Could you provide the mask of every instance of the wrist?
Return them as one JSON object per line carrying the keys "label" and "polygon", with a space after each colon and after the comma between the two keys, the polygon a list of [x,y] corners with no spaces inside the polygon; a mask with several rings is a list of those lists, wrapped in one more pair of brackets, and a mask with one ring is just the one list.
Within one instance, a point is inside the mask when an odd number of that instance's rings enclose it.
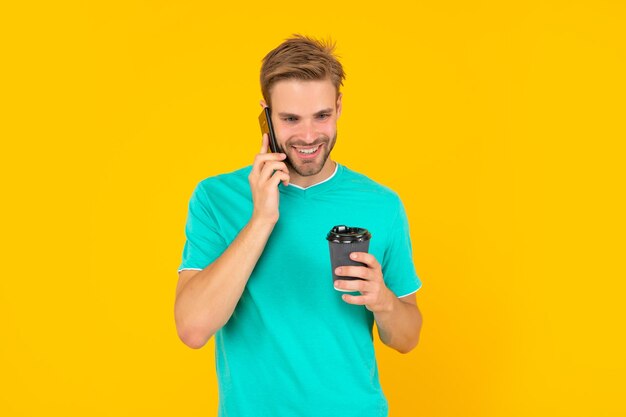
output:
{"label": "wrist", "polygon": [[256,214],[258,213],[253,213],[249,223],[252,228],[259,229],[273,229],[279,218],[269,218]]}
{"label": "wrist", "polygon": [[386,294],[385,301],[382,303],[381,308],[379,312],[385,314],[390,314],[394,312],[396,310],[397,306],[398,299],[392,291],[388,289],[386,289]]}

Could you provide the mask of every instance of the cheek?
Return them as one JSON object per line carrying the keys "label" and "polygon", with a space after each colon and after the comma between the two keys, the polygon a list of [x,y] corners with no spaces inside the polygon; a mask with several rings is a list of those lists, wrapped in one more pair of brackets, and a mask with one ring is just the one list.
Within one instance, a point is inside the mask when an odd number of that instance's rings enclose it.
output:
{"label": "cheek", "polygon": [[335,127],[328,129],[325,133],[325,135],[332,144],[334,138],[335,137],[337,132]]}
{"label": "cheek", "polygon": [[336,129],[336,125],[333,121],[332,123],[328,123],[323,125],[319,127],[319,132],[330,138],[334,136]]}
{"label": "cheek", "polygon": [[279,142],[284,142],[291,138],[294,134],[294,131],[288,126],[275,126],[274,129],[276,135]]}

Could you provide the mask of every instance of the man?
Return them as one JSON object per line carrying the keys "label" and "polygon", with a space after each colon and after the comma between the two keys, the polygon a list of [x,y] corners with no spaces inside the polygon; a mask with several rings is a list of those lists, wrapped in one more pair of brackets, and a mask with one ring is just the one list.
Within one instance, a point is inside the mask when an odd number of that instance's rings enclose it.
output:
{"label": "man", "polygon": [[[214,334],[219,388],[219,416],[256,417],[334,416],[387,417],[388,405],[379,383],[372,334],[374,320],[383,343],[405,354],[417,346],[422,320],[414,294],[422,286],[413,266],[408,223],[402,203],[395,192],[330,159],[337,135],[337,122],[342,110],[340,87],[345,76],[341,65],[333,54],[333,46],[296,34],[265,56],[261,69],[262,107],[269,106],[280,152],[268,154],[268,137],[263,135],[261,150],[251,166],[200,181],[191,198],[186,228],[187,235],[176,293],[175,318],[179,338],[191,348],[201,348]],[[333,288],[327,233],[334,225],[368,228],[372,235],[369,253],[355,252],[353,259],[367,266],[344,266],[335,272],[340,276],[359,277],[363,280],[338,280]]]}

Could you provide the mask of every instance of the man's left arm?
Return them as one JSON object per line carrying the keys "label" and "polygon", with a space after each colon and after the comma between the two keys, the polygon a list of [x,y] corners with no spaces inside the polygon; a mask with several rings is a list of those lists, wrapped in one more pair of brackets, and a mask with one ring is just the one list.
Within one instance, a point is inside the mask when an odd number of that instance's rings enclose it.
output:
{"label": "man's left arm", "polygon": [[364,280],[337,280],[334,285],[338,289],[361,292],[361,295],[355,295],[343,294],[342,299],[347,303],[357,305],[363,305],[369,310],[373,312],[382,342],[402,353],[407,353],[417,346],[422,325],[422,317],[417,304],[415,294],[399,298],[385,285],[381,266],[373,255],[363,252],[352,252],[351,259],[365,264],[368,266],[341,266],[335,271],[338,276],[348,276],[361,278]]}

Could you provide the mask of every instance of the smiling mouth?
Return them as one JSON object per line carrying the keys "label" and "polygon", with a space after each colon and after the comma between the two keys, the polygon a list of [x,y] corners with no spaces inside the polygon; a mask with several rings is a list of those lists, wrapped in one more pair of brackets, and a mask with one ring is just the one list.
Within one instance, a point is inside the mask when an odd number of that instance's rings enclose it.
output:
{"label": "smiling mouth", "polygon": [[322,145],[323,144],[321,144],[314,147],[297,147],[293,146],[293,147],[299,154],[304,155],[312,155],[316,153]]}

